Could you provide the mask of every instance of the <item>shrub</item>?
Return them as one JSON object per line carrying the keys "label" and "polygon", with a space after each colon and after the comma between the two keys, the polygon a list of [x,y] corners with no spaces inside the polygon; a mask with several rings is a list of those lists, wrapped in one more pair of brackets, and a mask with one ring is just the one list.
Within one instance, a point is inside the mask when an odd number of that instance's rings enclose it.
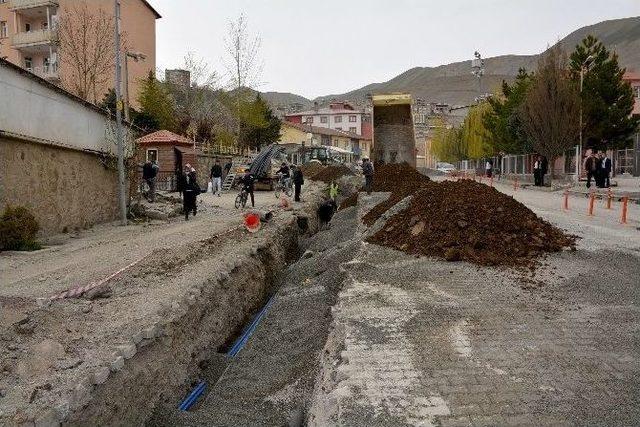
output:
{"label": "shrub", "polygon": [[20,206],[12,207],[8,205],[0,218],[0,250],[36,250],[42,248],[35,240],[36,233],[39,229],[39,224],[31,213],[27,208]]}

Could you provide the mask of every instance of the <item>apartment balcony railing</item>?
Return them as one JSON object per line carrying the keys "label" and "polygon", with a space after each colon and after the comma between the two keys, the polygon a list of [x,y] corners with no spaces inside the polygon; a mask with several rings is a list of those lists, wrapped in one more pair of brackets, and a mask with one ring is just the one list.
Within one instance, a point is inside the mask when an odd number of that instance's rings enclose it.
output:
{"label": "apartment balcony railing", "polygon": [[49,80],[59,80],[58,65],[54,63],[40,67],[34,67],[27,70],[42,78]]}
{"label": "apartment balcony railing", "polygon": [[12,47],[17,48],[47,44],[47,45],[56,42],[58,38],[56,30],[48,29],[46,30],[40,30],[16,33],[12,37]]}
{"label": "apartment balcony railing", "polygon": [[9,9],[12,10],[30,9],[31,8],[51,6],[52,7],[59,7],[59,0],[11,0],[9,4]]}

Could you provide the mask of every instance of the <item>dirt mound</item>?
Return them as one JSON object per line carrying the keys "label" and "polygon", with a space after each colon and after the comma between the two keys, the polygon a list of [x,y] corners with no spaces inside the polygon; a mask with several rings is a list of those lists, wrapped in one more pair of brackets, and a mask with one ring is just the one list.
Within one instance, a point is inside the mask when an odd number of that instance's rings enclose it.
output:
{"label": "dirt mound", "polygon": [[301,166],[300,167],[304,176],[307,178],[311,179],[314,175],[318,173],[324,169],[324,167],[321,163],[317,162],[310,162]]}
{"label": "dirt mound", "polygon": [[343,200],[340,205],[339,210],[345,209],[349,207],[356,206],[358,201],[358,197],[359,193],[355,192],[348,197]]}
{"label": "dirt mound", "polygon": [[330,165],[325,167],[310,178],[317,181],[321,181],[325,183],[329,183],[347,175],[353,175],[353,173],[347,166],[343,165]]}
{"label": "dirt mound", "polygon": [[401,200],[418,190],[423,186],[432,181],[424,175],[420,174],[417,170],[406,163],[400,164],[390,164],[380,165],[376,167],[373,181],[372,190],[378,192],[392,192],[391,196],[386,201],[379,204],[372,209],[363,217],[363,221],[366,225],[370,226],[385,212]]}
{"label": "dirt mound", "polygon": [[411,254],[437,256],[452,261],[464,260],[483,265],[533,266],[537,257],[544,253],[561,251],[564,247],[574,247],[575,239],[539,218],[528,208],[511,197],[485,185],[473,181],[464,180],[454,182],[428,183],[413,195],[409,208],[391,217],[382,229],[369,238],[370,242],[392,247]]}

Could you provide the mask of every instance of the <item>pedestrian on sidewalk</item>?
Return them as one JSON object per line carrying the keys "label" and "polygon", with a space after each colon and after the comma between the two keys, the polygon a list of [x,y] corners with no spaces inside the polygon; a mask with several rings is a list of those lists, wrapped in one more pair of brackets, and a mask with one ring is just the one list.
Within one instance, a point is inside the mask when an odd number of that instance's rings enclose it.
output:
{"label": "pedestrian on sidewalk", "polygon": [[149,189],[147,195],[147,199],[151,202],[155,202],[156,179],[159,168],[156,162],[147,161],[143,166],[143,179],[147,184]]}
{"label": "pedestrian on sidewalk", "polygon": [[585,162],[585,170],[587,174],[587,182],[586,187],[589,188],[591,187],[591,181],[593,178],[597,186],[598,177],[597,179],[598,171],[598,160],[595,154],[595,151],[591,151]]}
{"label": "pedestrian on sidewalk", "polygon": [[219,198],[221,196],[222,182],[222,175],[223,171],[222,170],[219,159],[216,159],[214,164],[211,170],[210,176],[212,184],[212,191],[214,195],[217,194]]}
{"label": "pedestrian on sidewalk", "polygon": [[294,195],[294,201],[300,202],[301,187],[304,183],[304,178],[303,173],[301,169],[295,165],[290,166],[293,170]]}
{"label": "pedestrian on sidewalk", "polygon": [[365,188],[366,192],[370,195],[372,190],[372,186],[374,175],[374,168],[373,164],[368,157],[363,157],[362,162],[362,172],[365,178]]}
{"label": "pedestrian on sidewalk", "polygon": [[541,156],[537,156],[533,166],[534,184],[534,186],[541,186],[542,176],[542,161]]}
{"label": "pedestrian on sidewalk", "polygon": [[183,208],[185,216],[185,220],[189,220],[189,213],[192,212],[194,217],[197,215],[197,196],[200,192],[200,188],[197,182],[197,178],[195,169],[190,164],[186,164],[185,167],[184,179],[185,179],[183,191]]}
{"label": "pedestrian on sidewalk", "polygon": [[492,162],[489,158],[486,162],[485,166],[486,176],[487,178],[491,178],[492,174],[493,164],[492,166]]}
{"label": "pedestrian on sidewalk", "polygon": [[600,182],[602,188],[610,188],[610,176],[612,168],[612,164],[611,160],[605,152],[601,153],[600,176],[601,184]]}

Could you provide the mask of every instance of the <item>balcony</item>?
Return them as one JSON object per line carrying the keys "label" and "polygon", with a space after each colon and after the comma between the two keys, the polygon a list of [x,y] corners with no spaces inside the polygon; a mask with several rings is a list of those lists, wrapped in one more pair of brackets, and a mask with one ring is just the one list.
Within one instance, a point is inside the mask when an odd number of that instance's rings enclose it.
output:
{"label": "balcony", "polygon": [[46,6],[55,7],[59,6],[58,0],[11,0],[9,4],[9,10],[19,10],[30,9],[40,7],[48,7]]}
{"label": "balcony", "polygon": [[58,81],[59,79],[58,65],[55,63],[47,65],[40,67],[34,67],[27,70],[40,77],[50,81]]}
{"label": "balcony", "polygon": [[11,41],[12,47],[17,49],[45,45],[49,45],[56,42],[58,39],[56,30],[46,29],[48,30],[40,30],[25,32],[20,32],[13,35]]}

